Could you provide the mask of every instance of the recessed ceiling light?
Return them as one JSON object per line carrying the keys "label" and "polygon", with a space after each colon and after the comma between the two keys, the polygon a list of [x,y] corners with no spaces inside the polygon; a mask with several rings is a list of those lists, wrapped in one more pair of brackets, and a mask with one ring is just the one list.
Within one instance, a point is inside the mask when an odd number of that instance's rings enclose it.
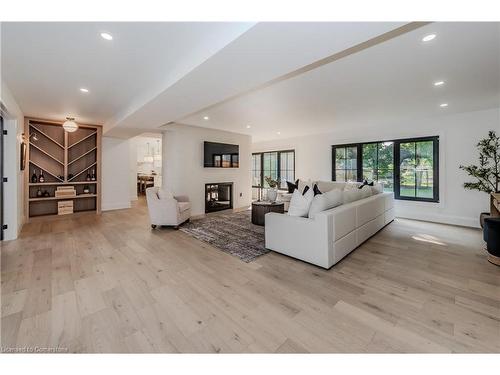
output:
{"label": "recessed ceiling light", "polygon": [[444,103],[440,104],[440,107],[443,108],[448,106],[448,103]]}
{"label": "recessed ceiling light", "polygon": [[209,117],[208,116],[204,116],[203,119],[205,120],[209,120]]}
{"label": "recessed ceiling light", "polygon": [[246,128],[249,129],[252,127],[249,125],[247,125]]}
{"label": "recessed ceiling light", "polygon": [[279,131],[275,133],[278,135],[280,135],[282,133]]}
{"label": "recessed ceiling light", "polygon": [[422,39],[423,42],[427,42],[432,40],[435,39],[436,35],[437,34],[429,34],[425,36]]}
{"label": "recessed ceiling light", "polygon": [[110,34],[105,32],[101,32],[103,33],[100,33],[101,37],[106,40],[112,40],[113,38],[114,37]]}
{"label": "recessed ceiling light", "polygon": [[446,82],[442,81],[436,81],[435,83],[434,81],[434,86],[440,86],[444,84]]}
{"label": "recessed ceiling light", "polygon": [[80,88],[80,91],[84,93],[88,93],[90,91],[88,89],[84,88]]}

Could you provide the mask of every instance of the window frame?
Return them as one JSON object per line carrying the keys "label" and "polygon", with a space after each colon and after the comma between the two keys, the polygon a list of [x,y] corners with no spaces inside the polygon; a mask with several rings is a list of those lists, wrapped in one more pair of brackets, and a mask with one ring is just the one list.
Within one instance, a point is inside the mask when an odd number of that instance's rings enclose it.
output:
{"label": "window frame", "polygon": [[[281,153],[293,153],[293,169],[294,179],[296,176],[296,164],[295,149],[288,149],[286,150],[276,150],[270,151],[256,152],[252,153],[252,158],[254,154],[255,155],[260,155],[260,185],[256,186],[252,184],[252,188],[259,188],[264,189],[264,154],[271,153],[277,153],[277,180],[280,181],[281,179]],[[286,188],[282,188],[278,186],[278,190],[282,190],[283,191],[288,189]],[[252,172],[253,170],[253,162],[252,164]]]}
{"label": "window frame", "polygon": [[[362,153],[363,145],[389,142],[393,142],[393,162],[394,166],[393,175],[394,197],[399,200],[424,202],[439,203],[439,136],[427,136],[423,137],[419,137],[396,139],[392,139],[372,141],[356,143],[351,143],[332,145],[332,181],[336,181],[336,148],[353,147],[357,147],[357,182],[362,182],[363,176],[363,155]],[[400,144],[404,143],[421,142],[424,141],[433,141],[433,198],[415,197],[400,196],[400,179],[401,175],[400,160]]]}

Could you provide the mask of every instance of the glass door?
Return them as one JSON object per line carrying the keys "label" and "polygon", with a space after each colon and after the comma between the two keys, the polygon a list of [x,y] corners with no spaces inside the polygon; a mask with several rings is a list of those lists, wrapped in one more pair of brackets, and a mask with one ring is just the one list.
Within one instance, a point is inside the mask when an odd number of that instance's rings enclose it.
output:
{"label": "glass door", "polygon": [[4,154],[3,139],[4,135],[3,134],[4,128],[3,121],[3,117],[0,116],[0,241],[3,240],[4,236],[4,226],[3,228],[4,223],[3,216],[4,218],[3,205],[3,177],[4,173],[3,170]]}

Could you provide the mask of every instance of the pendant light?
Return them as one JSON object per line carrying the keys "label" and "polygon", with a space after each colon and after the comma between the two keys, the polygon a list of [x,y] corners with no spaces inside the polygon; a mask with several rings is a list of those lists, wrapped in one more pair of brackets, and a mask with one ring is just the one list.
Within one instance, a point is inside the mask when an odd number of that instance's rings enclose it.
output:
{"label": "pendant light", "polygon": [[65,131],[70,132],[75,132],[78,128],[78,126],[76,122],[74,121],[75,119],[71,117],[66,117],[66,121],[62,125]]}
{"label": "pendant light", "polygon": [[160,161],[162,160],[160,146],[160,140],[157,140],[157,152],[154,156],[154,160],[156,161]]}
{"label": "pendant light", "polygon": [[150,145],[148,141],[147,144],[147,150],[148,148],[147,154],[148,155],[144,156],[144,162],[148,163],[152,163],[154,160],[153,156],[151,156],[150,151]]}

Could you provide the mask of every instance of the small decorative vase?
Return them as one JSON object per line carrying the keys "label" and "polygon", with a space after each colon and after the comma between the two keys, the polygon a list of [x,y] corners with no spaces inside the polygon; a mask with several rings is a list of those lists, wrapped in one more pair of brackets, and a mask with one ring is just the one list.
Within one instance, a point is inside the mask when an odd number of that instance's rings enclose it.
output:
{"label": "small decorative vase", "polygon": [[267,197],[270,202],[275,202],[277,198],[277,189],[275,188],[270,188],[267,193]]}

